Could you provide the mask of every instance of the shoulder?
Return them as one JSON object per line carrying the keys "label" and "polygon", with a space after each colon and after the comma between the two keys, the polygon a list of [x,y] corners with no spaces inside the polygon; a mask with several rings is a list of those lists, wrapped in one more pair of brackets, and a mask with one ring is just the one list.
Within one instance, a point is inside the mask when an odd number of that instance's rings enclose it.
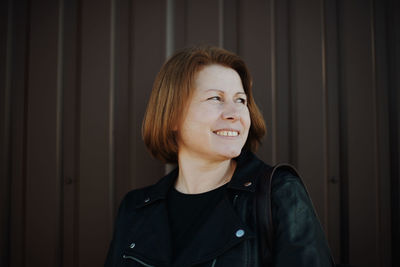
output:
{"label": "shoulder", "polygon": [[155,185],[150,185],[145,187],[134,189],[128,192],[124,197],[121,203],[132,205],[138,205],[144,199],[147,194],[147,192],[151,191],[151,190],[154,186]]}
{"label": "shoulder", "polygon": [[276,194],[282,191],[290,190],[288,191],[297,190],[306,191],[304,184],[302,180],[298,174],[296,170],[289,166],[284,166],[282,167],[277,169],[275,174],[271,182],[271,188],[272,194]]}
{"label": "shoulder", "polygon": [[273,216],[276,222],[288,219],[291,223],[295,222],[299,224],[305,223],[315,219],[316,215],[312,202],[306,188],[301,179],[296,172],[292,172],[289,170],[282,169],[284,170],[278,170],[278,173],[273,177],[271,188],[271,200]]}
{"label": "shoulder", "polygon": [[278,168],[277,172],[272,181],[271,190],[271,196],[274,203],[288,204],[290,205],[302,203],[307,205],[311,205],[308,193],[304,184],[302,180],[295,170],[294,172],[289,169],[282,168],[280,171]]}
{"label": "shoulder", "polygon": [[142,188],[134,189],[125,194],[125,195],[122,200],[119,207],[119,213],[124,212],[131,211],[137,208],[144,200],[148,194],[149,190],[150,192],[154,186],[155,185],[151,185]]}
{"label": "shoulder", "polygon": [[[275,245],[275,264],[278,266],[304,266],[305,262],[309,266],[333,266],[333,262],[327,242],[321,225],[307,190],[298,174],[289,170],[282,169],[277,172],[272,182],[271,197],[272,218],[274,231]],[[297,260],[302,259],[302,264]]]}
{"label": "shoulder", "polygon": [[132,190],[127,193],[121,202],[120,210],[127,210],[131,211],[131,210],[145,206],[149,206],[148,205],[166,197],[168,191],[172,185],[176,178],[178,170],[175,169],[163,177],[156,183],[152,185],[137,189]]}

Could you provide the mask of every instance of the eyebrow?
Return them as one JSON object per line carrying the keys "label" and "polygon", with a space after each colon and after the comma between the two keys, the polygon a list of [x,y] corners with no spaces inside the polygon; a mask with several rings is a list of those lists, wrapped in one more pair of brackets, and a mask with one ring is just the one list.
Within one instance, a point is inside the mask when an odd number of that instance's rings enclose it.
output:
{"label": "eyebrow", "polygon": [[[207,89],[206,92],[212,91],[216,91],[222,93],[226,93],[222,90],[218,89]],[[237,92],[234,94],[242,94],[247,96],[245,92]]]}

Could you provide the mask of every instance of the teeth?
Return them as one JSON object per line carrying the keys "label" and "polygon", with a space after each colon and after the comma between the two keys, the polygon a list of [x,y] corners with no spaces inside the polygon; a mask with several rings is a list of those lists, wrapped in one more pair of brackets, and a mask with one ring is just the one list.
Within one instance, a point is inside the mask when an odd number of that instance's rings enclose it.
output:
{"label": "teeth", "polygon": [[219,131],[215,133],[218,135],[223,136],[238,136],[238,132],[234,131]]}

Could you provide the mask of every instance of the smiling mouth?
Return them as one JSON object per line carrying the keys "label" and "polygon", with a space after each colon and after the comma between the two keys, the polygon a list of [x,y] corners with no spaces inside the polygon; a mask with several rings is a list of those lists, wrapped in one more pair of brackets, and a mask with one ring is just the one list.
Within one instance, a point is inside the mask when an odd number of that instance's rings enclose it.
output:
{"label": "smiling mouth", "polygon": [[239,135],[239,132],[237,131],[232,131],[222,130],[220,131],[215,131],[214,133],[220,136],[235,137]]}

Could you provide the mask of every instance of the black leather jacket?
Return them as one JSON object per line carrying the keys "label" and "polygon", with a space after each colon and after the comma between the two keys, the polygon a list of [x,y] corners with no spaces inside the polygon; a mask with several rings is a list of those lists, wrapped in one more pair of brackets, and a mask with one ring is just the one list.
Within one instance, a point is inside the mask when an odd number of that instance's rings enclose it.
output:
{"label": "black leather jacket", "polygon": [[[115,226],[114,236],[108,254],[105,266],[155,266],[160,267],[165,266],[184,267],[189,266],[206,267],[253,267],[262,266],[258,242],[265,242],[265,237],[260,237],[257,230],[254,202],[257,182],[263,174],[259,171],[266,165],[250,152],[243,152],[237,159],[237,167],[233,176],[227,187],[226,197],[216,207],[207,221],[198,232],[196,237],[188,242],[188,246],[177,259],[171,262],[171,244],[166,203],[166,196],[169,189],[173,184],[178,174],[177,169],[171,172],[154,185],[129,192],[121,203]],[[333,266],[333,261],[322,229],[309,198],[300,180],[289,173],[282,172],[278,174],[272,185],[272,214],[275,234],[273,250],[267,253],[272,255],[271,266],[322,267]]]}

